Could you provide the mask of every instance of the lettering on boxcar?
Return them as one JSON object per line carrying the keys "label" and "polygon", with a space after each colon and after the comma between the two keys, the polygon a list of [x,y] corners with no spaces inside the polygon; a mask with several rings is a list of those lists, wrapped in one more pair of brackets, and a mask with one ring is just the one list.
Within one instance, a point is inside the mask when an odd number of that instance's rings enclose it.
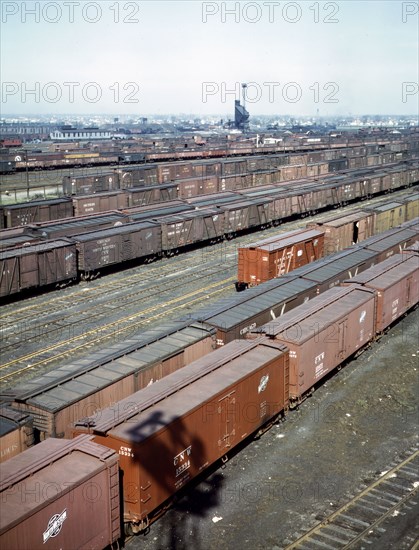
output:
{"label": "lettering on boxcar", "polygon": [[120,455],[134,458],[134,454],[132,450],[133,449],[124,446],[121,446],[118,451]]}

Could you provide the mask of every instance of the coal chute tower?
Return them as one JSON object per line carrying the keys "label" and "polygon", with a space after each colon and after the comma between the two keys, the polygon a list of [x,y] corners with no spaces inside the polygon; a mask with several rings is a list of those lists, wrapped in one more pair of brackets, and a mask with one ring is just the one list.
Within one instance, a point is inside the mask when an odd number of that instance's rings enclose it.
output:
{"label": "coal chute tower", "polygon": [[243,104],[240,103],[240,100],[235,100],[235,128],[242,130],[249,130],[249,117],[250,117],[249,113],[246,109],[246,94],[247,84],[243,83],[242,86],[242,92]]}

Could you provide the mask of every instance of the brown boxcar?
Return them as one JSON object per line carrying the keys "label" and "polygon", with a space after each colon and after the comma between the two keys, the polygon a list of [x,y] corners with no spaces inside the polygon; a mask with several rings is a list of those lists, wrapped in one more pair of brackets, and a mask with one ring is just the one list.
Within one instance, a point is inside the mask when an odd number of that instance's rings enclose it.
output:
{"label": "brown boxcar", "polygon": [[337,252],[369,237],[373,234],[373,217],[372,213],[359,211],[350,214],[337,216],[335,215],[324,221],[316,222],[310,222],[306,227],[320,230],[324,232],[324,249],[325,255],[331,254]]}
{"label": "brown boxcar", "polygon": [[79,271],[90,272],[105,267],[128,261],[150,256],[155,257],[159,256],[161,252],[161,229],[159,224],[152,222],[135,222],[104,230],[91,232],[74,236],[73,239],[77,242],[78,260],[78,265]]}
{"label": "brown boxcar", "polygon": [[13,457],[30,447],[34,444],[33,419],[31,416],[24,412],[14,410],[7,404],[3,404],[0,408],[0,463]]}
{"label": "brown boxcar", "polygon": [[410,256],[397,254],[391,257],[350,280],[343,283],[345,285],[357,284],[377,291],[376,308],[376,332],[380,333],[419,301],[419,265],[417,256]]}
{"label": "brown boxcar", "polygon": [[100,174],[77,176],[63,176],[63,191],[65,195],[73,195],[90,194],[100,192],[112,191],[119,188],[119,183],[118,185],[119,178],[117,172],[104,172],[106,173]]}
{"label": "brown boxcar", "polygon": [[279,317],[317,295],[317,284],[291,275],[272,280],[250,289],[233,297],[222,300],[213,307],[206,308],[192,315],[196,319],[216,329],[216,338],[217,346],[222,346],[235,339],[245,338],[247,333],[271,320]]}
{"label": "brown boxcar", "polygon": [[238,248],[238,280],[239,284],[243,283],[249,286],[254,286],[271,279],[279,277],[295,269],[320,258],[323,256],[324,232],[311,229],[299,229],[281,234]]}
{"label": "brown boxcar", "polygon": [[107,448],[91,441],[91,436],[81,436],[73,440],[50,439],[3,463],[0,472],[1,496],[2,500],[0,520],[0,547],[9,550],[39,550],[43,549],[72,550],[84,548],[101,550],[117,541],[120,536],[120,510],[118,454]]}
{"label": "brown boxcar", "polygon": [[37,222],[42,222],[64,218],[73,216],[73,205],[70,198],[64,198],[62,199],[55,199],[29,202],[16,204],[4,207],[5,225],[6,228],[22,225],[26,225]]}
{"label": "brown boxcar", "polygon": [[156,185],[131,188],[126,191],[128,207],[148,205],[149,204],[154,204],[166,201],[176,200],[178,197],[178,189],[176,183],[167,183],[169,184]]}
{"label": "brown boxcar", "polygon": [[80,425],[80,430],[87,430],[94,435],[94,440],[102,443],[119,452],[121,468],[124,472],[124,521],[134,523],[133,530],[145,529],[154,518],[158,509],[191,480],[217,461],[268,421],[288,408],[288,353],[286,348],[274,342],[256,340],[252,342],[242,340],[233,342],[167,377],[157,384],[148,387],[103,412],[99,421],[88,419],[86,423],[89,428]]}
{"label": "brown boxcar", "polygon": [[111,210],[115,210],[122,209],[128,206],[127,194],[123,191],[113,191],[115,192],[98,193],[86,196],[74,196],[72,199],[74,207],[74,216],[83,216]]}
{"label": "brown boxcar", "polygon": [[34,287],[40,287],[59,282],[77,278],[76,245],[68,240],[61,239],[47,242],[40,242],[24,247],[11,248],[0,252],[0,296],[7,296]]}
{"label": "brown boxcar", "polygon": [[224,217],[222,212],[215,208],[204,208],[193,212],[180,213],[174,216],[167,216],[160,218],[156,218],[156,222],[160,224],[162,237],[161,246],[163,252],[167,252],[176,251],[182,247],[205,241],[211,241],[215,242],[224,236]]}
{"label": "brown boxcar", "polygon": [[127,189],[132,187],[136,187],[146,185],[155,185],[159,183],[157,169],[157,165],[154,164],[150,166],[144,166],[126,169],[118,171],[119,179],[119,185],[120,189]]}
{"label": "brown boxcar", "polygon": [[314,299],[274,321],[268,323],[248,336],[257,339],[263,334],[289,347],[290,375],[290,402],[297,404],[314,385],[372,339],[374,335],[375,299],[375,291],[354,285],[349,287],[341,287],[330,289]]}
{"label": "brown boxcar", "polygon": [[132,394],[211,352],[215,347],[215,330],[211,327],[189,321],[184,323],[176,322],[164,323],[157,328],[147,330],[122,342],[116,342],[112,346],[60,367],[42,377],[33,379],[7,391],[7,397],[13,400],[13,407],[23,414],[30,414],[34,420],[34,428],[40,439],[51,437],[64,437],[68,426],[81,418],[91,415]]}

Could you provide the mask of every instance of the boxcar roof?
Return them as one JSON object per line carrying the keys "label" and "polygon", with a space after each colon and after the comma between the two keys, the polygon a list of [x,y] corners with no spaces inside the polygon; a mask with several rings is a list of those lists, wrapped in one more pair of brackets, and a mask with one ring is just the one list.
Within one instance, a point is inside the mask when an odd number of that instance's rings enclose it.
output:
{"label": "boxcar roof", "polygon": [[301,293],[307,291],[308,289],[316,287],[316,283],[302,279],[295,279],[293,280],[285,280],[283,285],[261,294],[227,309],[223,312],[211,317],[206,318],[206,322],[223,330],[228,330],[252,317],[281,304]]}
{"label": "boxcar roof", "polygon": [[88,424],[94,427],[95,433],[106,433],[116,426],[126,421],[142,411],[161,401],[170,395],[175,393],[211,372],[220,368],[233,359],[241,356],[259,345],[259,341],[236,340],[222,347],[161,379],[156,383],[146,387],[130,396],[119,401],[117,407],[113,406],[103,409],[99,419],[92,418],[92,422],[88,419]]}
{"label": "boxcar roof", "polygon": [[221,368],[209,373],[203,378],[199,379],[192,384],[181,389],[176,393],[168,396],[154,405],[132,417],[127,421],[120,424],[108,432],[108,436],[134,443],[139,443],[173,422],[176,418],[180,418],[197,407],[205,403],[228,387],[256,371],[268,363],[278,358],[285,353],[286,348],[282,346],[272,347],[269,342],[255,346],[238,357],[234,357]]}
{"label": "boxcar roof", "polygon": [[[272,337],[277,336],[285,341],[301,344],[310,339],[316,334],[312,326],[326,327],[330,326],[330,319],[338,320],[339,314],[345,315],[368,301],[374,299],[374,292],[365,288],[354,285],[345,287],[335,287],[326,291],[300,307],[285,314],[281,317],[264,325],[252,332],[257,333],[262,333]],[[295,333],[292,329],[296,328]]]}
{"label": "boxcar roof", "polygon": [[37,242],[24,247],[14,248],[8,249],[0,252],[0,260],[4,260],[10,258],[47,251],[59,248],[65,247],[76,246],[68,240],[64,239],[58,239],[53,241],[41,242]]}
{"label": "boxcar roof", "polygon": [[205,338],[214,332],[213,329],[199,324],[189,325],[185,323],[168,323],[156,329],[152,329],[143,333],[141,337],[122,342],[82,360],[58,368],[7,392],[14,395],[16,401],[23,402],[51,412],[57,411],[87,396],[148,365],[180,353],[186,347]]}

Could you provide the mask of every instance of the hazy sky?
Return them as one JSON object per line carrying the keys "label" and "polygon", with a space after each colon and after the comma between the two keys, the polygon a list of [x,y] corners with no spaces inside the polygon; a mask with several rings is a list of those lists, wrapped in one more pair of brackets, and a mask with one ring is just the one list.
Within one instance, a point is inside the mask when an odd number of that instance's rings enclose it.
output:
{"label": "hazy sky", "polygon": [[275,114],[336,115],[375,113],[380,114],[416,114],[419,106],[418,80],[419,5],[417,1],[393,1],[389,0],[318,2],[313,1],[279,2],[122,1],[9,2],[2,0],[1,47],[2,113],[108,113],[112,114],[191,113],[233,115],[234,92],[240,82],[248,82],[248,107],[251,114]]}

